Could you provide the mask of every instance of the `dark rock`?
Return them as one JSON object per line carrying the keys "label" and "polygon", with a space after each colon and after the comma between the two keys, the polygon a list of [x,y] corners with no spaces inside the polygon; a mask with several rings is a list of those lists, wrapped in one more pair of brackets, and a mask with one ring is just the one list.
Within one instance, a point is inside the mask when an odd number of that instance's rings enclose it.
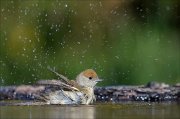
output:
{"label": "dark rock", "polygon": [[[168,85],[163,83],[156,83],[153,82],[149,83],[145,86],[116,86],[100,87],[96,87],[94,92],[96,97],[96,100],[99,102],[113,102],[117,103],[123,101],[141,101],[152,102],[171,101],[180,101],[180,86],[177,85],[171,86]],[[60,88],[56,86],[51,85],[43,86],[45,87],[39,86],[28,86],[25,85],[21,86],[8,86],[0,87],[0,100],[14,99],[23,100],[38,100],[41,94],[42,93],[46,92],[47,93],[55,90],[59,90]]]}

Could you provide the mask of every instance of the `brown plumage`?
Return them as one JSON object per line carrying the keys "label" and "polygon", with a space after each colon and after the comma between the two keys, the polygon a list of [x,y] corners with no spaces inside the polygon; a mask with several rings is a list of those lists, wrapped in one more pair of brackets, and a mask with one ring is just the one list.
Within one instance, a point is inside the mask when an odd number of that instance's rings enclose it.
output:
{"label": "brown plumage", "polygon": [[51,71],[53,72],[61,78],[63,80],[44,80],[38,81],[38,84],[45,85],[54,85],[59,87],[60,89],[49,93],[44,95],[45,98],[44,99],[50,104],[89,104],[93,102],[94,99],[95,101],[94,91],[94,87],[98,81],[101,81],[98,77],[95,71],[91,69],[87,69],[79,74],[76,79],[77,80],[70,80],[62,75],[52,70]]}

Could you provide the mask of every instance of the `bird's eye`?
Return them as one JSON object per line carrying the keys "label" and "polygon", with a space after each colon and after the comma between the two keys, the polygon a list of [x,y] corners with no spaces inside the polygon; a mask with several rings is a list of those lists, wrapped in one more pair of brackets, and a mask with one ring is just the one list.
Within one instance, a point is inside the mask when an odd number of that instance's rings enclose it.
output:
{"label": "bird's eye", "polygon": [[93,77],[89,77],[90,81],[92,78]]}

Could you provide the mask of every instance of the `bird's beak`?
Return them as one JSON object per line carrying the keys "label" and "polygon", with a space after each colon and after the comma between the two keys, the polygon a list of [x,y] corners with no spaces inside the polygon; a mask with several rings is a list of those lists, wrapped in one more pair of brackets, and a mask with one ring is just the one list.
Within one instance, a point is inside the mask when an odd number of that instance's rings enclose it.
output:
{"label": "bird's beak", "polygon": [[97,82],[104,81],[102,79],[98,79],[94,80]]}

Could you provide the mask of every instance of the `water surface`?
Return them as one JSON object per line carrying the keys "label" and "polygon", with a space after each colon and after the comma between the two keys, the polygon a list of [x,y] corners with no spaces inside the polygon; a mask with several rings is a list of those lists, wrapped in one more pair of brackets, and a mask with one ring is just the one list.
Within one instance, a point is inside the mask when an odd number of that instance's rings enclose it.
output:
{"label": "water surface", "polygon": [[93,105],[44,105],[30,105],[18,106],[8,105],[0,106],[0,118],[3,119],[25,119],[23,118],[31,119],[44,118],[48,119],[61,118],[68,119],[72,118],[79,119],[93,119],[97,118],[101,119],[105,118],[106,119],[156,119],[154,118],[163,119],[171,119],[180,118],[180,105],[177,103],[172,103],[165,102],[167,103],[129,103],[109,104],[104,103],[98,104],[100,103]]}

